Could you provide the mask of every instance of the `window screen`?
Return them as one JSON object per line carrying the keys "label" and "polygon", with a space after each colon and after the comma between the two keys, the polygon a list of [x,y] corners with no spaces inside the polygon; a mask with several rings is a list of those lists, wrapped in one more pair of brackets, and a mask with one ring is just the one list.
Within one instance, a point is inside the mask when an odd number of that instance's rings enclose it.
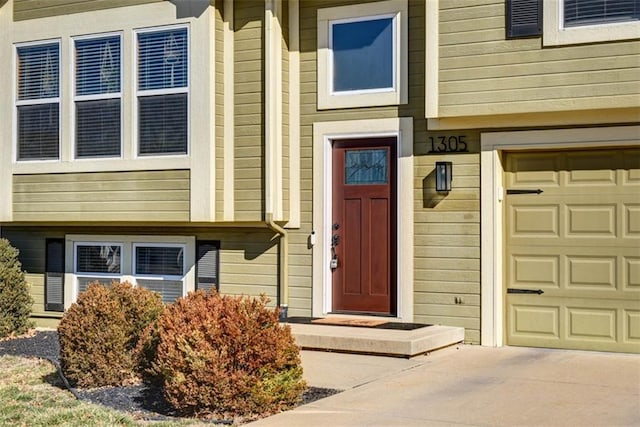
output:
{"label": "window screen", "polygon": [[59,130],[60,52],[58,42],[39,45],[21,46],[17,49],[17,160],[40,160],[57,159],[59,155]]}
{"label": "window screen", "polygon": [[636,20],[640,19],[640,0],[564,0],[564,5],[563,9],[564,15],[564,23],[565,27],[588,25],[616,22],[620,22]]}
{"label": "window screen", "polygon": [[148,32],[137,33],[138,70],[137,75],[139,135],[139,155],[187,154],[188,92],[188,33],[186,28]]}
{"label": "window screen", "polygon": [[394,88],[394,48],[393,17],[386,18],[372,19],[350,22],[336,22],[331,25],[331,47],[333,58],[333,92]]}
{"label": "window screen", "polygon": [[95,157],[120,157],[121,142],[121,45],[119,36],[112,36],[98,38],[75,40],[76,56],[75,72],[76,120],[76,157],[80,158]]}

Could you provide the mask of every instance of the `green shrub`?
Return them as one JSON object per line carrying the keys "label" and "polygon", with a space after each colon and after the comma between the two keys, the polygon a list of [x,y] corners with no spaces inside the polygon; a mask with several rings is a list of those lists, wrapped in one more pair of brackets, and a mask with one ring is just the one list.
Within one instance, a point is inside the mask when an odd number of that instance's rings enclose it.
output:
{"label": "green shrub", "polygon": [[278,412],[297,403],[306,387],[302,374],[299,351],[288,326],[278,324],[278,311],[266,308],[268,300],[264,297],[257,299],[225,296],[198,291],[178,300],[163,313],[158,320],[156,332],[148,334],[157,340],[156,354],[151,374],[162,379],[166,400],[184,415],[251,418]]}
{"label": "green shrub", "polygon": [[58,327],[61,365],[64,373],[71,382],[82,387],[117,386],[140,381],[140,358],[145,356],[136,350],[138,342],[143,331],[156,320],[164,308],[160,295],[144,288],[132,286],[128,283],[114,282],[109,286],[94,283],[89,286],[86,292],[79,294],[77,301],[65,313]]}
{"label": "green shrub", "polygon": [[32,308],[33,300],[29,292],[29,288],[20,262],[18,258],[19,251],[11,246],[8,240],[0,237],[0,338],[6,337],[10,335],[17,335],[25,333],[32,325],[29,319]]}

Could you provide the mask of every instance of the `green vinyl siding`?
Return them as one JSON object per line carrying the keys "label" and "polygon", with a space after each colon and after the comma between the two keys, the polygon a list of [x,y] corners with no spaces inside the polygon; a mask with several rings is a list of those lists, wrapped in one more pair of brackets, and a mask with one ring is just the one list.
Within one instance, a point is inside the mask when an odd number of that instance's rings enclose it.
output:
{"label": "green vinyl siding", "polygon": [[264,203],[263,197],[264,175],[264,54],[263,38],[265,7],[264,2],[244,2],[235,4],[234,17],[235,38],[234,42],[235,116],[234,160],[235,180],[235,219],[240,221],[249,220],[261,220]]}
{"label": "green vinyl siding", "polygon": [[13,221],[92,221],[189,221],[189,170],[171,170],[169,171],[154,171],[48,174],[13,175]]}
{"label": "green vinyl siding", "polygon": [[[145,236],[195,236],[197,240],[220,240],[219,265],[220,271],[219,280],[220,292],[229,295],[243,295],[257,297],[264,294],[271,300],[270,305],[275,306],[278,302],[278,240],[274,234],[266,229],[225,229],[186,227],[128,227],[111,225],[109,226],[79,226],[75,227],[51,226],[34,227],[22,226],[2,226],[2,236],[8,239],[20,252],[19,258],[27,275],[31,293],[35,301],[33,315],[39,325],[45,326],[46,322],[44,318],[59,316],[60,313],[48,312],[44,311],[44,295],[45,243],[47,238],[55,237],[62,238],[70,234],[95,236],[98,240],[102,235],[107,239],[109,235]],[[299,292],[293,290],[292,295],[298,298]],[[188,271],[194,266],[187,266]]]}
{"label": "green vinyl siding", "polygon": [[[428,153],[428,137],[437,137],[439,133],[427,131],[424,112],[425,80],[425,2],[409,1],[408,92],[409,99],[407,105],[378,107],[324,110],[318,112],[316,99],[317,83],[316,50],[317,46],[316,9],[365,2],[359,1],[317,1],[300,4],[301,152],[301,231],[291,231],[290,256],[290,313],[309,315],[308,307],[311,303],[311,259],[306,241],[311,230],[312,206],[320,210],[319,201],[312,201],[313,123],[331,121],[412,117],[414,132],[414,280],[413,309],[415,322],[465,327],[465,341],[478,343],[480,339],[480,249],[479,214],[480,194],[479,171],[479,132],[463,132],[469,145],[469,152],[461,154],[435,155]],[[434,164],[441,159],[453,161],[454,175],[453,190],[446,198],[439,200],[431,193]]]}
{"label": "green vinyl siding", "polygon": [[224,84],[224,41],[222,0],[216,0],[215,4],[216,8],[214,13],[215,31],[215,93],[215,178],[216,185],[215,188],[215,205],[216,207],[215,218],[221,220],[224,216],[224,200],[225,196],[224,169],[224,123],[225,119],[224,102],[225,91]]}
{"label": "green vinyl siding", "polygon": [[14,20],[17,21],[57,16],[83,12],[87,12],[99,10],[159,2],[165,0],[54,0],[14,0]]}
{"label": "green vinyl siding", "polygon": [[640,60],[640,44],[638,40],[555,47],[542,47],[542,38],[505,40],[505,1],[493,0],[440,1],[439,24],[439,116],[444,117],[539,112],[568,111],[579,109],[596,109],[637,107],[640,94],[640,74],[636,71]]}

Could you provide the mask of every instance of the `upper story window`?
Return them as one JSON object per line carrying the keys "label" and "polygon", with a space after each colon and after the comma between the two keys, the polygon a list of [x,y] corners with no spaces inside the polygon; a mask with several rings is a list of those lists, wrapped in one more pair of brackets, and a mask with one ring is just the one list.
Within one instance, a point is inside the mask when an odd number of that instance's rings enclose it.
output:
{"label": "upper story window", "polygon": [[394,63],[396,59],[394,37],[394,20],[393,16],[349,21],[335,21],[330,23],[330,43],[329,47],[330,55],[332,94],[354,91],[380,91],[393,90],[396,86],[396,80]]}
{"label": "upper story window", "polygon": [[159,30],[147,30],[137,32],[137,78],[138,114],[138,154],[142,156],[149,155],[186,154],[187,148],[189,71],[188,62],[188,31],[185,27]]}
{"label": "upper story window", "polygon": [[388,0],[386,1],[320,9],[318,11],[318,108],[322,109],[385,105],[399,105],[407,102],[407,0]]}
{"label": "upper story window", "polygon": [[638,38],[640,34],[640,0],[543,0],[543,45],[558,45],[603,42]]}
{"label": "upper story window", "polygon": [[17,46],[17,92],[16,101],[17,133],[17,160],[55,160],[59,159],[60,119],[60,46],[58,42],[45,43]]}
{"label": "upper story window", "polygon": [[103,37],[75,39],[75,154],[76,158],[117,157],[121,156],[121,82],[122,78],[121,67],[121,39],[119,35]]}

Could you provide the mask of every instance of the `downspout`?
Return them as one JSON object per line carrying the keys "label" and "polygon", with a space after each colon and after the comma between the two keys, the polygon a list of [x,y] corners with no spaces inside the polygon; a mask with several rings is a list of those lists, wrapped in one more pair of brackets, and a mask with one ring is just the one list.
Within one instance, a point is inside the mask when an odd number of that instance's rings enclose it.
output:
{"label": "downspout", "polygon": [[277,169],[279,164],[277,160],[278,147],[281,142],[279,135],[282,129],[281,125],[282,113],[279,96],[282,92],[281,53],[281,42],[282,32],[278,24],[280,4],[278,0],[265,0],[265,7],[265,160],[265,180],[264,184],[265,198],[265,223],[267,227],[279,235],[279,299],[278,304],[281,310],[280,319],[288,317],[288,232],[281,226],[274,221],[274,211],[278,212],[277,205],[277,192],[281,189],[279,183],[280,175]]}
{"label": "downspout", "polygon": [[279,274],[280,278],[279,289],[279,306],[281,310],[280,315],[281,320],[288,317],[288,302],[289,298],[288,273],[288,231],[273,221],[273,213],[267,213],[265,222],[268,228],[280,235],[279,241],[280,245],[279,258]]}

